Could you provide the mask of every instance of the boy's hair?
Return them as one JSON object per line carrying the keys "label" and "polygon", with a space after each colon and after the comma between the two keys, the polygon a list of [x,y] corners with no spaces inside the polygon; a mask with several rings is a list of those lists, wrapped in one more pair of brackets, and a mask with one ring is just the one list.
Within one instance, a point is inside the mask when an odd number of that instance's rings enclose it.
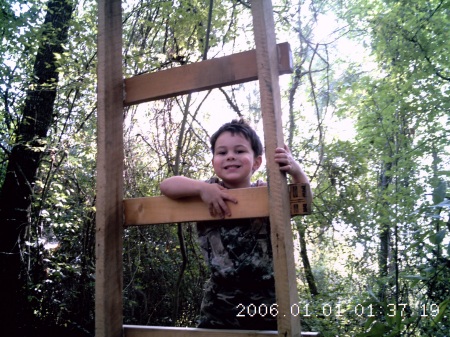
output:
{"label": "boy's hair", "polygon": [[215,145],[218,138],[222,133],[226,132],[230,132],[232,135],[239,134],[243,135],[250,143],[253,151],[256,157],[262,155],[263,151],[263,147],[260,139],[253,128],[242,118],[238,120],[235,119],[230,122],[223,125],[211,136],[210,140],[212,153],[214,154]]}

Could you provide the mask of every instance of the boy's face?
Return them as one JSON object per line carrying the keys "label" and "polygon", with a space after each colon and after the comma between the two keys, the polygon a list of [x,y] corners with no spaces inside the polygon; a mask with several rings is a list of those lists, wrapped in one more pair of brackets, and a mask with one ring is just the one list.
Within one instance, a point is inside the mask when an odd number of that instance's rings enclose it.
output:
{"label": "boy's face", "polygon": [[250,143],[242,134],[236,133],[234,135],[230,132],[226,131],[219,136],[216,140],[212,162],[215,173],[222,180],[227,188],[239,188],[250,187],[252,174],[260,167],[262,160],[262,156],[255,156]]}

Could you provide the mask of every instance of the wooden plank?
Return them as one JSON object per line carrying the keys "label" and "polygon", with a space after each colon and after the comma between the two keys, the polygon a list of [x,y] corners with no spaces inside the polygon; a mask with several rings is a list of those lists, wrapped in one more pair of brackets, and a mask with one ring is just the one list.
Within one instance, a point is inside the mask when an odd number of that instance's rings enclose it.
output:
{"label": "wooden plank", "polygon": [[[168,327],[146,326],[140,326],[124,325],[124,337],[231,337],[235,336],[250,337],[271,337],[279,335],[277,331],[266,331],[232,330],[210,329],[186,328]],[[316,332],[304,332],[300,336],[309,337],[320,336],[320,334]]]}
{"label": "wooden plank", "polygon": [[123,315],[122,310],[122,268],[122,256],[123,208],[122,204],[123,196],[123,85],[122,58],[122,33],[121,0],[99,0],[98,7],[99,19],[98,42],[98,90],[97,151],[97,190],[96,213],[96,272],[95,295],[95,321],[96,337],[117,337],[122,336]]}
{"label": "wooden plank", "polygon": [[145,326],[136,326],[124,325],[124,337],[231,337],[235,336],[256,337],[273,337],[278,335],[276,331],[242,331],[234,330],[212,329],[185,328],[169,327]]}
{"label": "wooden plank", "polygon": [[[211,217],[208,208],[199,197],[191,197],[174,200],[164,196],[141,198],[128,199],[124,200],[125,225],[142,225],[168,223],[198,221],[215,220],[219,219]],[[226,192],[232,195],[238,200],[238,204],[228,203],[232,215],[226,219],[233,219],[259,217],[269,217],[268,192],[267,187],[253,187],[255,188],[233,189]]]}
{"label": "wooden plank", "polygon": [[277,52],[272,5],[270,0],[252,0],[251,4],[256,48],[262,113],[269,186],[269,196],[271,232],[271,237],[274,259],[275,287],[278,307],[281,314],[277,316],[278,330],[279,336],[292,337],[301,336],[299,319],[289,314],[291,305],[298,302],[292,233],[291,230],[288,188],[285,175],[280,172],[279,166],[274,159],[275,148],[284,146],[282,127],[282,119],[281,102],[277,64]]}
{"label": "wooden plank", "polygon": [[[172,97],[193,92],[221,87],[224,86],[252,81],[257,79],[256,54],[256,50],[252,50],[223,57],[190,64],[169,69],[152,73],[140,75],[125,79],[125,90],[126,92],[124,104],[129,105],[136,104],[148,101]],[[279,74],[283,74],[292,73],[292,61],[289,43],[282,43],[277,46],[279,57],[277,60],[277,70]]]}
{"label": "wooden plank", "polygon": [[[218,218],[211,217],[207,208],[203,202],[199,197],[191,197],[174,200],[164,196],[133,198],[124,200],[124,214],[125,218],[124,222],[124,226],[142,225],[165,224],[183,222],[192,222],[218,220]],[[269,217],[269,199],[267,187],[258,187],[254,188],[234,189],[227,191],[232,195],[239,200],[238,204],[228,203],[232,214],[228,219],[254,218],[257,217]],[[312,199],[309,184],[289,184],[291,216],[306,215],[311,213],[311,205]]]}

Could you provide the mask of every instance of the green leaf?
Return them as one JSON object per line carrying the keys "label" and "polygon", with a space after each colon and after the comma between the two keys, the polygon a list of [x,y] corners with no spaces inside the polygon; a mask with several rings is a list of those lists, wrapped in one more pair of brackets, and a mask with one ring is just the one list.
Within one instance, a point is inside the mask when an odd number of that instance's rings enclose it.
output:
{"label": "green leaf", "polygon": [[368,329],[373,323],[376,319],[375,317],[369,317],[364,325],[365,329]]}
{"label": "green leaf", "polygon": [[420,275],[401,275],[400,277],[401,279],[414,280],[426,280],[429,278],[425,277],[424,277]]}
{"label": "green leaf", "polygon": [[437,316],[435,317],[434,318],[431,323],[431,326],[433,326],[437,323],[439,323],[442,319],[442,317],[446,311],[446,309],[449,303],[450,303],[450,299],[445,299],[439,306],[439,312]]}
{"label": "green leaf", "polygon": [[447,185],[446,181],[442,180],[440,180],[438,184],[433,191],[432,195],[433,197],[433,203],[436,204],[437,204],[443,201],[446,195],[446,189]]}
{"label": "green leaf", "polygon": [[383,336],[386,332],[390,331],[390,328],[384,324],[380,322],[375,322],[372,326],[370,330],[367,332],[367,336],[375,337],[379,336]]}
{"label": "green leaf", "polygon": [[445,229],[444,229],[440,231],[431,235],[430,234],[430,239],[431,243],[436,244],[436,245],[441,244],[446,234],[447,230]]}

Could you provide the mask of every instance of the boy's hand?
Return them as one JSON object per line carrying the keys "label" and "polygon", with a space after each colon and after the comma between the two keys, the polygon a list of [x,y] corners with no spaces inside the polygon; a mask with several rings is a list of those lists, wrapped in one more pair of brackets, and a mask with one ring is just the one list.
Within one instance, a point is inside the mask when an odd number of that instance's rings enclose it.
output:
{"label": "boy's hand", "polygon": [[280,166],[280,170],[289,174],[290,174],[295,182],[307,182],[308,180],[305,174],[297,161],[293,158],[291,153],[288,147],[285,144],[283,148],[280,147],[275,150],[275,160]]}
{"label": "boy's hand", "polygon": [[237,200],[226,192],[227,189],[217,184],[211,184],[205,183],[201,190],[200,195],[202,201],[208,205],[211,216],[216,217],[225,218],[225,216],[231,216],[231,213],[225,201],[230,201],[237,204]]}

